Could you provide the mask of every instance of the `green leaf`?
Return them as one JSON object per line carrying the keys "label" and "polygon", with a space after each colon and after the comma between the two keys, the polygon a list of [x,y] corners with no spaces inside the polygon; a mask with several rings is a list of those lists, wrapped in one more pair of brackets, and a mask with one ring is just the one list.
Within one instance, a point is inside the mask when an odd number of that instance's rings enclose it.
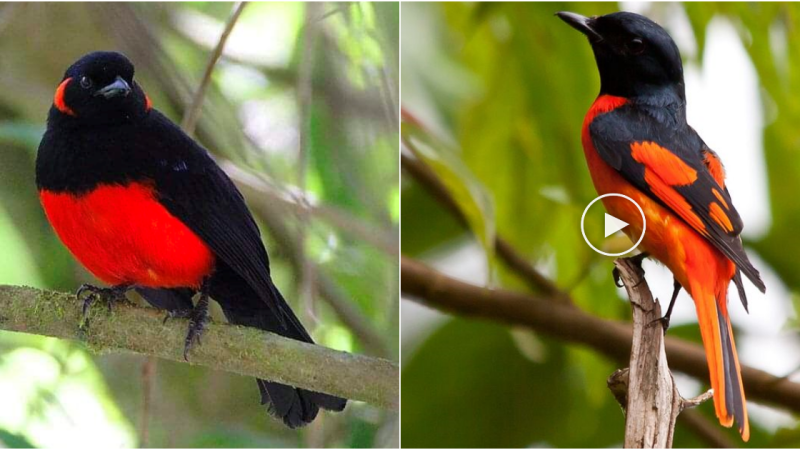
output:
{"label": "green leaf", "polygon": [[[410,447],[487,447],[560,446],[595,447],[615,445],[622,441],[623,415],[609,393],[604,400],[590,402],[583,383],[569,366],[564,347],[549,340],[543,340],[532,346],[525,344],[529,339],[518,336],[514,339],[504,326],[455,318],[440,328],[421,346],[403,368],[403,445]],[[591,382],[605,386],[605,377]]]}
{"label": "green leaf", "polygon": [[27,438],[19,434],[12,433],[8,431],[4,430],[0,430],[0,443],[3,447],[12,448],[36,448],[27,439]]}
{"label": "green leaf", "polygon": [[402,122],[401,133],[403,142],[437,175],[461,210],[471,230],[485,252],[490,284],[494,278],[495,258],[495,249],[494,244],[496,236],[494,204],[491,195],[463,162],[453,147],[446,144],[412,121],[407,120]]}

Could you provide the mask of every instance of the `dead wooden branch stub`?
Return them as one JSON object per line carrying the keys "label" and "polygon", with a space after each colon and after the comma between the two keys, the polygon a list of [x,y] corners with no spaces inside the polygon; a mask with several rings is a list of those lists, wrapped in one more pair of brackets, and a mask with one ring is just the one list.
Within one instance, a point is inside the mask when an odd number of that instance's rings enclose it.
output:
{"label": "dead wooden branch stub", "polygon": [[685,408],[695,406],[711,398],[711,390],[689,401],[680,396],[669,368],[666,356],[663,329],[659,321],[661,314],[660,305],[653,297],[640,266],[628,259],[617,259],[615,264],[630,300],[633,317],[633,338],[629,368],[616,371],[608,380],[609,388],[625,410],[626,418],[624,447],[629,448],[668,448],[672,446],[675,425],[679,414]]}

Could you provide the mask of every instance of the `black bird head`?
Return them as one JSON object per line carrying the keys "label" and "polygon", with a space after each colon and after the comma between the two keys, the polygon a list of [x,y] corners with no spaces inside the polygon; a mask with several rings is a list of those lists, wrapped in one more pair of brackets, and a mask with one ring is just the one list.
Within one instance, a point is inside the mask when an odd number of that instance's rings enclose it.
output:
{"label": "black bird head", "polygon": [[678,48],[668,33],[660,26],[646,17],[631,12],[619,12],[601,16],[586,17],[570,12],[558,12],[558,17],[577,30],[586,35],[593,49],[601,80],[601,93],[625,97],[645,96],[661,92],[666,88],[684,98],[683,66]]}
{"label": "black bird head", "polygon": [[149,110],[149,101],[143,91],[133,79],[134,75],[134,66],[124,55],[114,52],[95,52],[85,55],[67,69],[54,97],[54,102],[50,117],[68,118],[73,122],[87,125],[121,123],[140,117]]}

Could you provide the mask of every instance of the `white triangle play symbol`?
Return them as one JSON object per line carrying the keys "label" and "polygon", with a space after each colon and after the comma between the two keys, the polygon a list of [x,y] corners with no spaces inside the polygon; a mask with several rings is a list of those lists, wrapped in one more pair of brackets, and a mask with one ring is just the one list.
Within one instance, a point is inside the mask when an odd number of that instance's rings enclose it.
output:
{"label": "white triangle play symbol", "polygon": [[620,230],[629,225],[629,224],[617,218],[606,213],[605,216],[604,228],[605,238],[612,234]]}

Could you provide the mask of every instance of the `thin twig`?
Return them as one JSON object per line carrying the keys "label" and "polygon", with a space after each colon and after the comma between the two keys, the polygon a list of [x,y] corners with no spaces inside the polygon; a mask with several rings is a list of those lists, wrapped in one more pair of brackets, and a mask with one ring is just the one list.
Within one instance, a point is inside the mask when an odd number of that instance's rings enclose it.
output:
{"label": "thin twig", "polygon": [[[392,354],[383,338],[371,323],[356,306],[356,302],[348,297],[340,287],[317,266],[314,271],[316,288],[323,299],[325,299],[340,319],[354,334],[365,348],[372,354],[386,357]],[[269,205],[260,202],[251,205],[254,212],[261,218],[292,265],[295,272],[299,271],[300,257],[300,249],[296,241],[296,237],[287,225],[281,214]],[[245,196],[255,195],[251,187],[244,185],[239,185]]]}
{"label": "thin twig", "polygon": [[[399,111],[397,98],[398,94],[399,84],[394,81],[399,65],[399,49],[391,45],[387,41],[387,37],[382,33],[372,33],[372,37],[378,43],[387,62],[390,61],[389,56],[394,56],[392,65],[385,63],[382,66],[380,72],[380,82],[383,95],[381,97],[388,125],[393,129],[397,130],[399,126]],[[373,4],[369,7],[375,8],[384,7],[384,5]],[[364,5],[358,4],[356,7],[364,9]],[[390,74],[390,68],[393,69]]]}
{"label": "thin twig", "polygon": [[713,390],[709,389],[696,397],[689,399],[682,399],[681,406],[682,409],[695,407],[713,398]]}
{"label": "thin twig", "polygon": [[323,204],[316,204],[306,194],[288,195],[273,184],[266,182],[260,177],[247,171],[228,161],[219,161],[220,165],[228,175],[240,188],[244,186],[259,193],[250,197],[249,201],[269,203],[270,205],[285,208],[298,215],[300,210],[305,211],[305,216],[312,216],[325,220],[347,236],[369,244],[389,255],[396,258],[399,254],[399,243],[397,229],[395,228],[385,230],[374,225],[335,206]]}
{"label": "thin twig", "polygon": [[[306,190],[306,180],[311,138],[311,111],[313,99],[313,86],[312,81],[314,66],[314,59],[318,26],[315,22],[318,15],[319,3],[310,2],[305,4],[305,18],[303,30],[303,43],[296,88],[299,117],[299,134],[297,168],[297,183],[301,190]],[[300,248],[299,293],[302,301],[311,317],[315,318],[313,303],[313,267],[308,256],[307,239],[307,228],[308,218],[306,209],[297,210],[298,215],[297,228],[297,240]]]}
{"label": "thin twig", "polygon": [[227,22],[223,31],[209,59],[199,85],[193,96],[192,100],[186,110],[180,127],[189,135],[193,134],[201,112],[203,100],[214,69],[224,49],[226,43],[247,2],[239,2],[234,5],[233,11]]}
{"label": "thin twig", "polygon": [[[399,401],[399,367],[388,360],[333,350],[322,346],[305,343],[253,328],[226,324],[210,323],[204,333],[202,344],[195,347],[189,356],[189,363],[277,382],[355,400],[364,401],[385,409],[397,409]],[[186,319],[173,319],[165,323],[163,312],[153,308],[145,308],[126,303],[117,303],[110,313],[103,303],[91,308],[85,322],[74,294],[39,290],[27,287],[0,285],[0,329],[81,341],[94,353],[130,352],[184,363],[183,346],[188,325]]]}

